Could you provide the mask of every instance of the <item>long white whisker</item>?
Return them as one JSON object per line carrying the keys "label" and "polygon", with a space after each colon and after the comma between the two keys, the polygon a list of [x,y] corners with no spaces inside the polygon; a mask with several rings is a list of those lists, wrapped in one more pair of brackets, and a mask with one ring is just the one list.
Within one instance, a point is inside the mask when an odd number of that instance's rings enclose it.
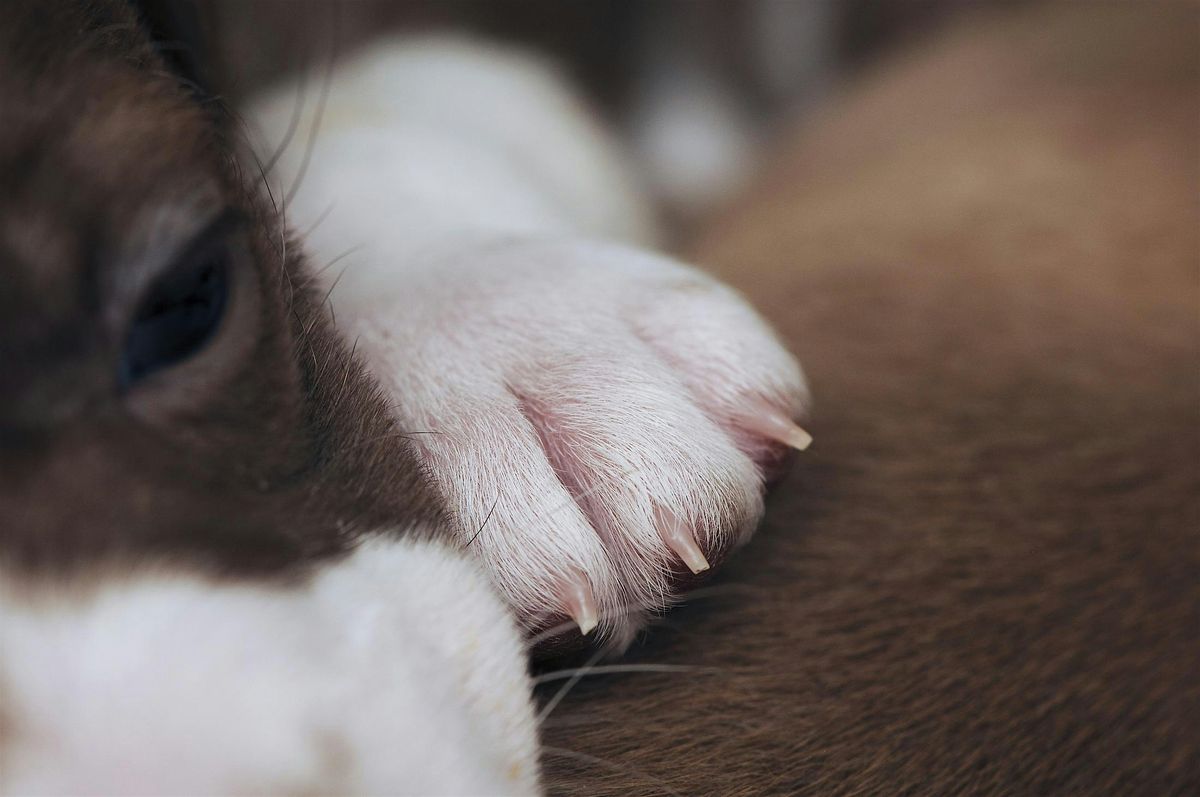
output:
{"label": "long white whisker", "polygon": [[684,665],[643,663],[639,664],[599,665],[587,670],[580,668],[571,668],[553,671],[541,674],[532,679],[536,685],[566,679],[578,674],[585,676],[616,674],[639,673],[705,672],[716,672],[719,668]]}
{"label": "long white whisker", "polygon": [[600,659],[604,655],[605,651],[601,649],[594,653],[583,667],[579,668],[542,708],[536,719],[538,726],[547,718],[566,695],[586,674]]}

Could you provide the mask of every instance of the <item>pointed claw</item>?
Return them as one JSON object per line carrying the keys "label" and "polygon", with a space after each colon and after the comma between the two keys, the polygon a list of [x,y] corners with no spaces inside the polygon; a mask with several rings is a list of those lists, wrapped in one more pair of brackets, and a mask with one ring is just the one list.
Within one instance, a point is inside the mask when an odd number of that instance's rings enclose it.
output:
{"label": "pointed claw", "polygon": [[758,411],[745,417],[745,423],[750,430],[800,451],[806,450],[812,444],[812,436],[806,431],[795,423],[785,414],[773,408],[765,406]]}
{"label": "pointed claw", "polygon": [[658,507],[655,511],[657,517],[659,533],[667,545],[688,567],[695,575],[709,569],[710,565],[700,548],[691,528],[669,509]]}
{"label": "pointed claw", "polygon": [[590,585],[585,577],[581,575],[564,585],[561,591],[561,599],[567,612],[578,626],[582,635],[587,636],[598,624],[598,613]]}

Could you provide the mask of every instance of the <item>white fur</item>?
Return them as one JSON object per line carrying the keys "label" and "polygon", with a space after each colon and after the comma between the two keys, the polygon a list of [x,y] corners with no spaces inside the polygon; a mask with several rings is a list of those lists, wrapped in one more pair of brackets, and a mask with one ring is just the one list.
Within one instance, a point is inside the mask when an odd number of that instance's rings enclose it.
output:
{"label": "white fur", "polygon": [[[573,233],[652,245],[658,237],[651,207],[614,141],[546,64],[528,55],[452,37],[397,41],[378,46],[337,67],[320,122],[309,170],[287,216],[301,231],[332,206],[329,218],[306,236],[306,245],[317,261],[339,255],[351,240],[378,253],[374,258],[393,265],[411,261],[425,244],[463,233]],[[283,139],[297,107],[297,90],[287,86],[263,96],[247,110],[247,119],[258,129],[258,151],[271,153]],[[319,104],[318,89],[311,86],[301,102],[298,129],[273,176],[284,192],[292,186],[302,163]],[[382,229],[389,231],[385,242],[377,239]],[[331,194],[331,178],[342,190]]]}
{"label": "white fur", "polygon": [[[738,421],[765,403],[789,414],[800,412],[807,397],[799,369],[750,308],[737,295],[690,268],[637,250],[601,243],[598,238],[646,244],[652,224],[616,152],[550,73],[520,56],[441,40],[382,45],[338,69],[307,173],[287,213],[296,229],[314,228],[305,241],[318,268],[352,249],[344,262],[325,273],[339,324],[389,390],[407,429],[439,433],[419,436],[420,451],[454,505],[467,538],[487,522],[472,547],[492,569],[495,583],[530,628],[564,613],[563,584],[586,577],[602,610],[601,631],[617,646],[627,643],[647,615],[670,602],[668,571],[677,561],[655,530],[655,509],[665,507],[695,526],[707,544],[743,540],[761,515],[762,476],[736,443]],[[282,138],[295,103],[295,93],[281,90],[250,111],[269,143]],[[294,183],[305,145],[297,141],[281,159],[280,191]],[[308,130],[315,102],[310,100],[299,130]]]}
{"label": "white fur", "polygon": [[0,792],[7,794],[532,794],[538,791],[537,746],[523,648],[510,617],[469,560],[430,544],[376,541],[299,587],[217,585],[199,578],[169,573],[111,574],[96,585],[36,587],[0,580],[0,719],[5,743],[0,758]]}
{"label": "white fur", "polygon": [[[361,306],[338,305],[348,332],[392,395],[408,428],[439,432],[415,438],[433,474],[453,500],[468,534],[483,527],[472,547],[494,568],[497,586],[531,623],[562,610],[557,591],[574,574],[587,576],[601,608],[602,629],[618,646],[626,643],[650,611],[662,610],[670,598],[668,571],[677,560],[656,530],[655,507],[666,507],[709,535],[707,544],[745,539],[761,515],[762,477],[727,428],[759,396],[790,407],[801,393],[798,372],[758,319],[730,291],[695,272],[645,253],[597,243],[525,240],[454,250],[429,270],[409,275],[393,294],[385,285]],[[557,440],[557,474],[543,447],[543,440]],[[565,483],[588,497],[577,504]]]}

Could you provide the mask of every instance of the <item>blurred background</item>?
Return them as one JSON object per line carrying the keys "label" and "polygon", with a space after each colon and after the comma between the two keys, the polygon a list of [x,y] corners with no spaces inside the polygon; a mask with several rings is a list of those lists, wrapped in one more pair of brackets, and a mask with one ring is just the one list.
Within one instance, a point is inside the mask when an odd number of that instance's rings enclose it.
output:
{"label": "blurred background", "polygon": [[217,57],[184,65],[204,84],[215,85],[235,103],[248,93],[297,72],[311,73],[314,90],[331,58],[350,53],[377,36],[398,33],[451,33],[486,39],[542,55],[557,65],[626,141],[649,191],[661,202],[665,218],[684,232],[743,190],[757,172],[774,139],[879,60],[961,17],[1015,3],[942,0],[407,0],[199,0],[194,19],[178,19],[180,5],[149,3],[151,13],[177,17],[160,21],[173,32],[191,31],[174,57],[187,60],[190,52],[209,51]]}

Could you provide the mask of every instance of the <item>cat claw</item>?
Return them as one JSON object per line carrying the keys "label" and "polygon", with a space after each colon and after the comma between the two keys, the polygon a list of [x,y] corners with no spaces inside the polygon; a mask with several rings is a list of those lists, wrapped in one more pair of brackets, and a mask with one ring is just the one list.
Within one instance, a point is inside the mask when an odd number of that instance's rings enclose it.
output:
{"label": "cat claw", "polygon": [[811,445],[813,438],[809,433],[794,422],[784,413],[769,407],[764,407],[757,412],[745,416],[744,423],[751,431],[800,451],[804,451]]}
{"label": "cat claw", "polygon": [[659,532],[667,546],[681,559],[694,574],[698,574],[709,569],[710,565],[697,543],[693,530],[676,515],[668,509],[659,507],[655,509]]}
{"label": "cat claw", "polygon": [[574,620],[582,635],[587,636],[598,624],[598,614],[596,604],[590,585],[585,577],[581,575],[563,586],[561,598],[568,615]]}

